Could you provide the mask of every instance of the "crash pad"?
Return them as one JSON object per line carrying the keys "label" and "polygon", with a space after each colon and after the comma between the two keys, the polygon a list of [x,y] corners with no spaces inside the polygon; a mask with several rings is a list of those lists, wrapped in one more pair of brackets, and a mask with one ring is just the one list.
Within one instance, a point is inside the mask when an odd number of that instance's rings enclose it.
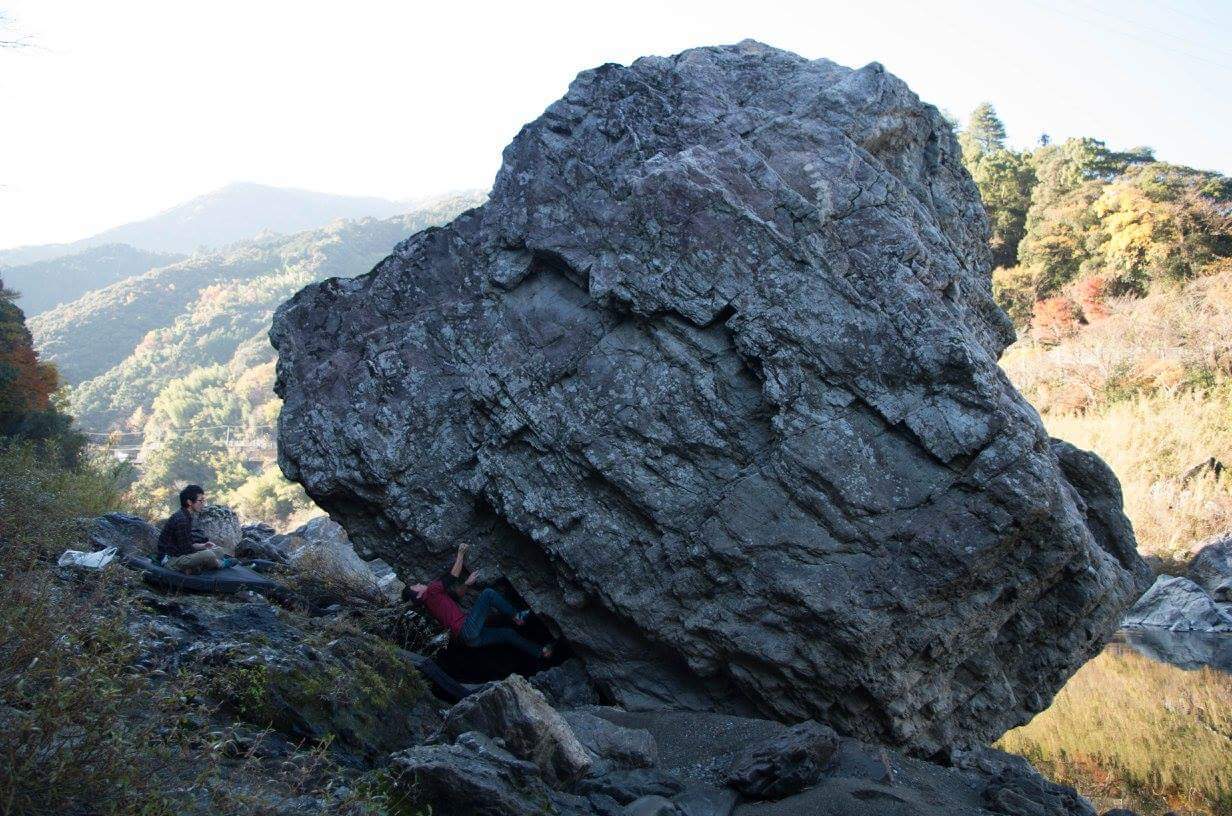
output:
{"label": "crash pad", "polygon": [[238,565],[191,575],[167,569],[142,556],[128,556],[123,560],[127,566],[141,571],[146,582],[159,587],[222,594],[229,594],[244,590],[275,593],[291,593],[288,588],[259,574],[251,569]]}

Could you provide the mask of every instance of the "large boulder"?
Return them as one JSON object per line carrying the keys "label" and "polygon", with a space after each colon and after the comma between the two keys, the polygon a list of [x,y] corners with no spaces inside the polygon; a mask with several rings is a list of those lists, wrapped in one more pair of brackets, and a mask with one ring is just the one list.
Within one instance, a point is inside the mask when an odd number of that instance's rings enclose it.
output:
{"label": "large boulder", "polygon": [[1181,632],[1232,632],[1232,617],[1220,608],[1212,597],[1203,588],[1187,578],[1161,575],[1125,616],[1123,626],[1133,628],[1156,628]]}
{"label": "large boulder", "polygon": [[234,554],[243,537],[242,527],[238,515],[231,508],[221,505],[208,505],[193,516],[193,527],[202,535],[228,553]]}
{"label": "large boulder", "polygon": [[1150,579],[1120,508],[1120,486],[1102,461],[1050,438],[996,363],[1014,333],[991,297],[987,221],[948,122],[877,63],[855,70],[746,42],[588,70],[508,147],[488,204],[410,238],[368,275],[310,285],[277,310],[270,336],[278,351],[279,465],[346,528],[357,545],[422,575],[438,567],[460,540],[472,543],[472,560],[503,572],[526,601],[567,638],[606,698],[634,708],[663,706],[758,713],[788,722],[817,719],[845,733],[926,753],[991,738],[1028,719],[1105,640]]}
{"label": "large boulder", "polygon": [[592,759],[561,714],[549,705],[543,694],[518,675],[512,676],[460,701],[447,713],[441,729],[441,736],[450,740],[472,731],[500,740],[511,753],[520,758],[535,763],[545,780],[554,787],[559,788],[581,777],[591,767]]}
{"label": "large boulder", "polygon": [[1232,578],[1232,532],[1227,532],[1207,539],[1196,545],[1192,550],[1195,554],[1186,571],[1186,577],[1213,594],[1217,588]]}

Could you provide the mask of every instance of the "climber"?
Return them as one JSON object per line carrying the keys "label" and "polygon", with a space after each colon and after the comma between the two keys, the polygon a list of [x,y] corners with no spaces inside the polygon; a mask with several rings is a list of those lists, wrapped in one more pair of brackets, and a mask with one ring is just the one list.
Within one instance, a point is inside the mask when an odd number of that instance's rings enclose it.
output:
{"label": "climber", "polygon": [[229,559],[217,545],[194,534],[191,518],[205,507],[205,491],[200,485],[190,484],[180,491],[180,510],[170,516],[164,524],[158,538],[158,556],[163,566],[172,571],[193,574],[207,570],[219,570],[235,561]]}
{"label": "climber", "polygon": [[[416,599],[422,602],[432,616],[450,632],[451,637],[458,637],[466,646],[479,647],[501,644],[510,645],[533,657],[550,658],[553,652],[552,645],[538,646],[510,628],[487,627],[487,619],[494,611],[509,615],[517,626],[523,625],[529,616],[529,610],[517,612],[509,601],[496,590],[489,588],[481,592],[468,613],[463,611],[454,596],[454,589],[465,568],[464,561],[469,544],[461,543],[452,567],[446,575],[427,584],[415,584],[408,588]],[[472,571],[461,585],[463,591],[477,580],[478,572]]]}

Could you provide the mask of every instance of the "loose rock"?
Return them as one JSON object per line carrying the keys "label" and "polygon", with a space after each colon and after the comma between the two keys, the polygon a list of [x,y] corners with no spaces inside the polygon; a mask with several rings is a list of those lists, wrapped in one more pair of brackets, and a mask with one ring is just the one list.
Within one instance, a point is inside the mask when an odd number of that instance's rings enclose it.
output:
{"label": "loose rock", "polygon": [[559,788],[580,777],[589,769],[592,761],[564,718],[548,704],[542,694],[517,674],[459,701],[446,715],[441,731],[441,737],[452,739],[466,732],[475,731],[501,740],[511,753],[536,765],[549,785]]}
{"label": "loose rock", "polygon": [[1186,572],[1186,577],[1212,593],[1215,588],[1232,577],[1232,533],[1226,533],[1206,539],[1194,547],[1195,554]]}
{"label": "loose rock", "polygon": [[651,768],[657,762],[657,746],[651,734],[643,729],[624,728],[594,714],[581,710],[560,712],[582,745],[597,758],[605,760],[618,767],[635,768]]}
{"label": "loose rock", "polygon": [[208,505],[193,516],[193,527],[209,540],[216,544],[227,553],[234,555],[237,547],[242,539],[242,531],[238,515],[231,508],[221,505]]}
{"label": "loose rock", "polygon": [[785,733],[769,741],[751,746],[743,751],[732,760],[727,772],[727,783],[751,799],[777,799],[797,793],[816,784],[821,777],[825,765],[838,747],[838,738],[833,729],[810,720],[792,727]]}
{"label": "loose rock", "polygon": [[392,755],[389,764],[399,775],[399,786],[411,793],[416,804],[430,805],[433,813],[485,816],[539,816],[548,811],[549,791],[540,778],[535,764],[514,757],[481,734],[468,733],[460,736],[455,744],[416,746]]}
{"label": "loose rock", "polygon": [[1142,596],[1125,617],[1123,625],[1127,627],[1144,627],[1186,632],[1232,632],[1232,617],[1219,608],[1212,597],[1200,586],[1187,578],[1161,575],[1150,589]]}

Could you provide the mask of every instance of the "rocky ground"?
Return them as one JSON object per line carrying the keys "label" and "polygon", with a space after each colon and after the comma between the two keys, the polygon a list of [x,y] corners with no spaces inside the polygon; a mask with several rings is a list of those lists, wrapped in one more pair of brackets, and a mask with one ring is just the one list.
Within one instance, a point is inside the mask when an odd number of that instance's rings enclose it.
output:
{"label": "rocky ground", "polygon": [[[133,666],[162,689],[173,689],[195,714],[157,725],[162,732],[188,732],[215,743],[218,760],[206,776],[186,770],[166,778],[169,793],[185,803],[185,812],[208,811],[224,800],[254,813],[286,814],[399,812],[478,815],[723,816],[730,814],[1094,814],[1073,790],[1044,780],[1023,760],[987,748],[951,752],[944,764],[932,763],[838,734],[814,720],[790,726],[770,720],[686,711],[634,712],[609,704],[577,659],[464,687],[461,701],[420,672],[435,646],[435,631],[413,607],[398,600],[338,592],[310,603],[279,594],[276,602],[249,591],[227,596],[170,593],[145,585],[117,562],[106,569],[121,572],[126,601],[125,627],[138,645]],[[334,553],[340,563],[348,563],[346,538],[324,520],[286,537],[252,526],[234,537],[271,555],[287,545]],[[153,528],[136,518],[114,514],[90,523],[91,541],[143,548],[153,541]],[[69,586],[84,586],[103,577],[87,570],[63,568],[59,579]],[[281,575],[289,584],[321,592],[318,581],[304,581],[294,566]]]}
{"label": "rocky ground", "polygon": [[1232,633],[1232,534],[1223,534],[1198,543],[1192,548],[1193,556],[1183,575],[1159,575],[1152,586],[1143,594],[1129,611],[1122,623],[1123,628],[1201,633]]}

